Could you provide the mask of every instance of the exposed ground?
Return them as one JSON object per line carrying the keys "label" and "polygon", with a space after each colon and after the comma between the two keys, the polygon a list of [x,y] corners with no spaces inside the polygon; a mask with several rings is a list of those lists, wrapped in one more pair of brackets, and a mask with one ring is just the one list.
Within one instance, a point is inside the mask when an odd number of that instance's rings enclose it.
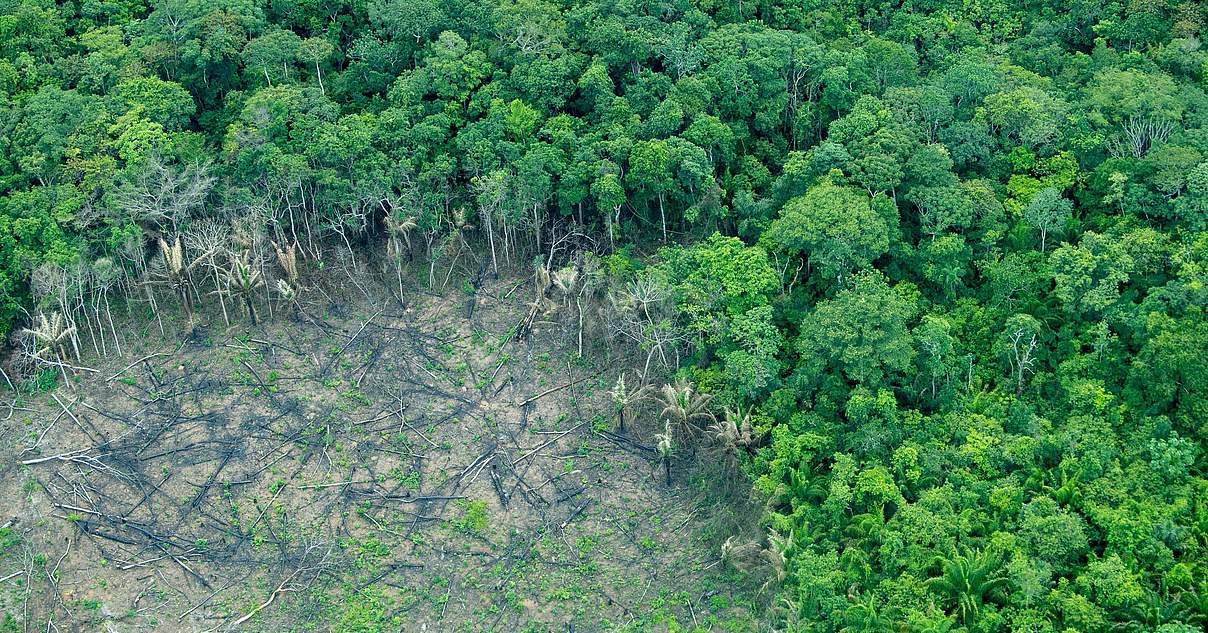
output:
{"label": "exposed ground", "polygon": [[623,363],[602,361],[590,335],[585,358],[578,358],[572,328],[546,323],[524,341],[512,336],[528,309],[529,284],[513,279],[484,285],[469,318],[465,292],[408,296],[407,303],[335,302],[302,316],[282,309],[270,323],[225,327],[217,314],[187,334],[160,333],[153,320],[136,319],[123,358],[95,361],[69,385],[21,399],[0,426],[0,631],[491,631],[756,630],[747,601],[720,559],[711,503],[678,463],[679,483],[667,489],[653,453],[650,423],[640,413],[628,433],[616,434],[608,390]]}

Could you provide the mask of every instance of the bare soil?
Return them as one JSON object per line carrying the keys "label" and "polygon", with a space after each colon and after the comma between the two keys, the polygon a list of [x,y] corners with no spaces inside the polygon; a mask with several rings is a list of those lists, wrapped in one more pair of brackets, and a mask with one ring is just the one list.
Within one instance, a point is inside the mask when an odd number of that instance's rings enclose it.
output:
{"label": "bare soil", "polygon": [[676,464],[677,484],[666,488],[652,447],[653,413],[634,412],[629,431],[618,434],[608,391],[626,360],[605,354],[600,334],[589,332],[585,357],[577,357],[576,327],[548,319],[521,341],[513,334],[527,313],[531,284],[514,278],[484,284],[475,295],[413,293],[405,303],[358,300],[298,312],[284,307],[261,325],[223,325],[221,316],[191,330],[165,319],[166,337],[150,319],[132,319],[124,357],[93,361],[66,386],[17,400],[0,433],[0,631],[483,631],[756,630],[744,590],[722,562],[705,477]]}

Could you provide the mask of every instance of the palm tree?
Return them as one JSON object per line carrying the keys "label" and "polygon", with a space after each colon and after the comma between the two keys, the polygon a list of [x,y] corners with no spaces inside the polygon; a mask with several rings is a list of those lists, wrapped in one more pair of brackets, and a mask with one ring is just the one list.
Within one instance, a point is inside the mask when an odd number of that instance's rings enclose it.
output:
{"label": "palm tree", "polygon": [[919,614],[909,620],[908,625],[910,629],[902,629],[911,631],[913,633],[950,633],[955,625],[954,617],[939,612],[937,607],[933,604],[927,608],[926,613]]}
{"label": "palm tree", "polygon": [[883,506],[871,512],[853,516],[845,530],[848,536],[860,546],[860,550],[868,553],[870,566],[880,549],[888,530]]}
{"label": "palm tree", "polygon": [[403,246],[405,245],[408,256],[410,256],[412,246],[410,240],[410,233],[418,227],[417,218],[413,216],[404,217],[393,215],[386,215],[383,220],[390,237],[387,244],[388,254],[396,258],[401,258],[403,254]]}
{"label": "palm tree", "polygon": [[1197,589],[1184,591],[1179,594],[1178,608],[1180,612],[1179,617],[1191,624],[1199,624],[1208,626],[1208,585],[1202,585]]}
{"label": "palm tree", "polygon": [[189,321],[192,322],[193,316],[192,298],[190,292],[192,288],[191,273],[194,268],[212,255],[212,251],[207,251],[189,263],[185,264],[183,245],[181,239],[178,235],[172,244],[168,244],[162,237],[158,241],[164,265],[163,275],[167,285],[177,292]]}
{"label": "palm tree", "polygon": [[633,403],[638,401],[648,393],[649,385],[642,385],[635,389],[630,390],[626,382],[626,377],[623,371],[619,376],[613,388],[609,392],[612,399],[617,408],[618,420],[618,433],[625,434],[625,409]]}
{"label": "palm tree", "polygon": [[751,410],[743,411],[739,409],[732,409],[727,406],[724,410],[723,417],[709,426],[709,430],[713,437],[721,446],[729,457],[736,459],[739,448],[748,448],[758,440],[751,422]]}
{"label": "palm tree", "polygon": [[762,546],[756,541],[740,541],[737,536],[730,536],[723,544],[721,550],[722,560],[741,572],[748,573],[758,566],[764,559]]}
{"label": "palm tree", "polygon": [[1082,474],[1081,469],[1070,476],[1065,466],[1061,466],[1059,476],[1053,485],[1043,485],[1044,492],[1048,493],[1063,507],[1078,504],[1081,500],[1080,486]]}
{"label": "palm tree", "polygon": [[552,271],[550,275],[551,286],[558,294],[564,303],[578,290],[579,274],[580,271],[576,265],[569,265],[560,269]]}
{"label": "palm tree", "polygon": [[980,550],[972,550],[967,547],[963,547],[951,560],[937,559],[942,565],[942,575],[928,580],[927,585],[951,599],[955,605],[957,614],[962,623],[966,624],[979,613],[984,600],[992,591],[1006,584],[1007,580],[1000,572],[1000,562],[998,557]]}
{"label": "palm tree", "polygon": [[292,245],[288,244],[283,248],[274,241],[271,242],[277,258],[278,263],[286,275],[285,279],[292,288],[298,286],[299,274],[297,263],[297,250],[298,246],[296,242]]}
{"label": "palm tree", "polygon": [[36,325],[32,328],[22,329],[23,333],[33,338],[35,343],[34,359],[56,364],[59,368],[65,382],[68,382],[64,366],[66,361],[71,357],[67,348],[67,343],[76,332],[76,328],[61,313],[56,311],[49,318],[44,314],[38,314]]}
{"label": "palm tree", "polygon": [[769,528],[768,535],[768,544],[762,553],[772,566],[772,574],[762,588],[765,589],[774,584],[778,585],[786,580],[788,576],[788,560],[795,543],[794,533],[790,531],[787,536],[781,534],[773,528]]}
{"label": "palm tree", "polygon": [[789,484],[780,499],[781,503],[788,504],[794,499],[806,500],[820,505],[829,496],[829,489],[824,477],[814,475],[810,466],[804,465],[802,469],[790,467],[788,473]]}
{"label": "palm tree", "polygon": [[851,605],[844,611],[843,615],[846,625],[839,631],[843,633],[877,633],[893,631],[892,621],[881,609],[877,602],[875,595],[870,595],[862,600],[851,599]]}
{"label": "palm tree", "polygon": [[659,399],[664,406],[662,413],[663,417],[673,421],[690,435],[696,435],[701,431],[696,422],[705,420],[716,422],[716,417],[708,410],[708,406],[712,399],[713,395],[696,392],[694,384],[684,380],[679,380],[673,384],[665,384],[662,388]]}
{"label": "palm tree", "polygon": [[852,591],[857,587],[865,588],[873,573],[871,557],[868,553],[859,547],[850,546],[845,548],[839,558],[845,572],[850,577],[857,580],[851,587]]}
{"label": "palm tree", "polygon": [[673,449],[673,443],[671,426],[669,421],[665,420],[665,424],[664,433],[654,435],[657,441],[656,448],[663,465],[665,474],[666,484],[669,488],[671,485],[670,460]]}
{"label": "palm tree", "polygon": [[254,265],[251,259],[250,251],[245,250],[238,254],[230,254],[230,267],[227,272],[226,292],[241,295],[253,326],[258,324],[258,319],[252,299],[255,291],[265,284],[259,267]]}
{"label": "palm tree", "polygon": [[383,218],[389,237],[387,244],[387,254],[392,260],[395,266],[400,299],[403,295],[402,278],[402,258],[404,250],[404,242],[407,256],[410,261],[413,252],[410,237],[411,232],[417,228],[417,219],[413,216],[402,217],[397,215],[389,214]]}
{"label": "palm tree", "polygon": [[886,522],[883,506],[876,511],[853,516],[846,529],[848,535],[875,547],[882,543],[886,532]]}
{"label": "palm tree", "polygon": [[1151,631],[1158,630],[1161,626],[1177,619],[1181,621],[1178,603],[1170,602],[1153,592],[1146,592],[1144,598],[1132,604],[1121,613],[1117,615],[1117,621],[1113,623],[1112,628],[1120,630],[1133,631]]}

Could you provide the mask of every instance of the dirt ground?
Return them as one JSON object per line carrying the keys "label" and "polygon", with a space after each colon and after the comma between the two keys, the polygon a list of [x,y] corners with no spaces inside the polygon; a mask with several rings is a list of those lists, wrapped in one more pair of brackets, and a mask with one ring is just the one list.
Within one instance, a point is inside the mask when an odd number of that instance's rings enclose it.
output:
{"label": "dirt ground", "polygon": [[1,406],[0,475],[0,631],[569,631],[664,630],[754,631],[753,607],[739,578],[721,561],[707,478],[676,463],[677,484],[666,488],[652,445],[654,412],[633,411],[629,431],[617,434],[609,390],[626,362],[604,354],[600,333],[589,333],[585,356],[577,357],[576,327],[546,320],[522,341],[513,335],[528,309],[532,285],[519,278],[487,283],[473,295],[456,290],[437,295],[416,290],[406,300],[330,302],[300,314],[283,306],[258,326],[239,323],[226,328],[220,315],[206,314],[207,327],[186,328],[165,318],[165,337],[152,320],[134,318],[123,357],[95,360],[69,384]]}

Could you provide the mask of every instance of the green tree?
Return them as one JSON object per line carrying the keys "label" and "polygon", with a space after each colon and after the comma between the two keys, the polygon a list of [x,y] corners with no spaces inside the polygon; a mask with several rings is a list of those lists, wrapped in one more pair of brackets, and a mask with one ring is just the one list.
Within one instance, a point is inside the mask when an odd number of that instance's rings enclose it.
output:
{"label": "green tree", "polygon": [[298,60],[302,49],[303,40],[290,30],[276,29],[248,41],[243,53],[246,64],[263,75],[268,86],[272,87],[274,76],[280,81],[288,81],[294,74],[293,63]]}
{"label": "green tree", "polygon": [[1045,252],[1047,236],[1051,233],[1060,233],[1072,217],[1073,203],[1064,198],[1056,188],[1048,187],[1037,192],[1025,208],[1023,214],[1024,221],[1034,229],[1039,231],[1041,251]]}
{"label": "green tree", "polygon": [[850,381],[872,386],[883,384],[889,377],[908,370],[915,356],[908,324],[913,319],[917,309],[912,300],[895,288],[890,287],[881,273],[873,271],[858,274],[832,299],[821,302],[801,323],[797,347],[801,355],[799,368],[809,379],[818,380],[826,368],[834,368]]}
{"label": "green tree", "polygon": [[884,218],[873,210],[867,195],[855,189],[840,187],[826,181],[809,189],[806,194],[788,201],[762,237],[770,248],[791,256],[804,256],[809,267],[816,268],[824,276],[841,284],[852,271],[869,267],[873,260],[885,253],[889,247],[889,228]]}
{"label": "green tree", "polygon": [[979,616],[986,600],[998,589],[1007,584],[1007,578],[1001,574],[1000,561],[997,556],[984,550],[975,550],[965,547],[949,557],[940,561],[941,575],[928,580],[929,587],[946,598],[954,612],[962,623],[969,624]]}
{"label": "green tree", "polygon": [[322,75],[321,64],[330,58],[335,48],[327,39],[316,37],[304,39],[300,44],[297,55],[300,61],[313,65],[321,92],[326,93]]}
{"label": "green tree", "polygon": [[1135,266],[1133,259],[1125,249],[1121,240],[1087,231],[1077,245],[1064,244],[1055,250],[1050,259],[1055,285],[1054,293],[1068,311],[1083,317],[1096,317],[1106,313],[1120,301],[1122,287],[1129,282],[1131,272]]}

